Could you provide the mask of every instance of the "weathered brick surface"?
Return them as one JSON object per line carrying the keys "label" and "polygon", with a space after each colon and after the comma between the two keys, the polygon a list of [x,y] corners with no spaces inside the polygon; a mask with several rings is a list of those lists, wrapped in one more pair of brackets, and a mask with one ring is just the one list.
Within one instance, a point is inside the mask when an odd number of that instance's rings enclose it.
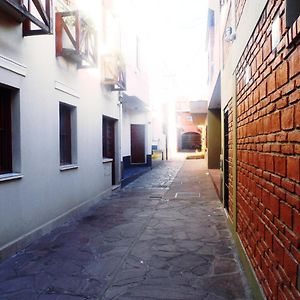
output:
{"label": "weathered brick surface", "polygon": [[228,113],[229,141],[229,191],[228,208],[228,212],[231,219],[232,221],[233,219],[233,175],[232,171],[233,165],[233,119],[233,112],[232,101],[229,101],[228,106]]}
{"label": "weathered brick surface", "polygon": [[[300,261],[300,38],[300,21],[289,30],[285,28],[285,4],[284,0],[274,1],[269,0],[267,5],[245,49],[236,69],[237,89],[237,225],[238,233],[264,291],[267,299],[300,299],[298,271],[298,265]],[[274,52],[271,48],[271,29],[272,19],[278,11],[281,19],[282,29],[282,39]],[[236,1],[236,19],[238,25],[245,1]],[[252,78],[246,85],[245,78],[245,71],[247,66],[251,66]]]}

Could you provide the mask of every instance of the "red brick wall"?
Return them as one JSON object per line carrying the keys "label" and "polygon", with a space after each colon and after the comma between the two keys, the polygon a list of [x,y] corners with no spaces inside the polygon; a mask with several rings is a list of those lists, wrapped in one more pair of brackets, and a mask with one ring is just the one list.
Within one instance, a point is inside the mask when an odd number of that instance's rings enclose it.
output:
{"label": "red brick wall", "polygon": [[233,112],[232,101],[231,99],[228,103],[227,107],[228,111],[229,136],[228,140],[229,140],[229,167],[229,191],[228,208],[228,212],[229,216],[233,221]]}
{"label": "red brick wall", "polygon": [[[237,230],[243,244],[265,293],[268,299],[300,299],[298,276],[298,263],[300,263],[300,117],[300,50],[299,40],[294,39],[294,45],[290,44],[291,39],[300,34],[300,20],[298,19],[298,31],[295,25],[294,32],[285,30],[285,20],[284,1],[278,0],[269,2],[246,48],[236,69],[237,83],[237,163],[238,167],[237,182]],[[282,38],[275,53],[271,48],[271,22],[276,12],[280,13],[282,28]],[[248,64],[252,69],[252,78],[246,85],[245,78],[245,69]]]}
{"label": "red brick wall", "polygon": [[201,133],[201,130],[195,124],[193,120],[192,115],[190,112],[177,112],[177,117],[176,124],[177,122],[177,127],[180,127],[182,130],[183,131],[180,133],[191,132]]}

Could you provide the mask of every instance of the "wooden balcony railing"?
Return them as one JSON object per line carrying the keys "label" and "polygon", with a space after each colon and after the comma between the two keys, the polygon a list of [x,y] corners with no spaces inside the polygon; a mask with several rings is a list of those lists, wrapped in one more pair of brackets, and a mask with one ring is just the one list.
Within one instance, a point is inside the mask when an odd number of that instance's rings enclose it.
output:
{"label": "wooden balcony railing", "polygon": [[95,67],[97,64],[97,37],[96,32],[92,25],[82,17],[80,15],[79,11],[70,11],[66,12],[56,12],[56,56],[62,56],[72,61],[77,63],[78,68],[84,68]]}
{"label": "wooden balcony railing", "polygon": [[52,28],[53,29],[52,15],[53,7],[52,0],[0,0],[0,10],[5,12],[11,16],[17,21],[23,23],[23,36],[37,35],[44,34],[53,34]]}
{"label": "wooden balcony railing", "polygon": [[115,55],[106,55],[102,57],[103,79],[103,84],[108,87],[113,91],[122,91],[126,90],[126,78],[125,67],[121,60],[119,56]]}

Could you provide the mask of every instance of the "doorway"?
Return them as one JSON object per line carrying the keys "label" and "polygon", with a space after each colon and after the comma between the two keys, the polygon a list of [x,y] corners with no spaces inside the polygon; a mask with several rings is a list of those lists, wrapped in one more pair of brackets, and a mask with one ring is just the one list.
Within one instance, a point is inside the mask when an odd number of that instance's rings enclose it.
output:
{"label": "doorway", "polygon": [[115,168],[116,163],[115,154],[115,125],[116,121],[115,119],[104,116],[103,117],[102,137],[103,141],[103,157],[112,159],[112,185],[116,185],[115,173],[116,175]]}
{"label": "doorway", "polygon": [[229,114],[228,109],[225,109],[224,112],[224,170],[223,168],[224,176],[224,206],[227,211],[229,210]]}
{"label": "doorway", "polygon": [[135,124],[131,124],[131,163],[133,163],[140,164],[138,163],[144,164],[145,162],[145,125]]}
{"label": "doorway", "polygon": [[201,136],[199,133],[193,132],[187,132],[181,135],[181,149],[184,150],[197,150],[201,149]]}

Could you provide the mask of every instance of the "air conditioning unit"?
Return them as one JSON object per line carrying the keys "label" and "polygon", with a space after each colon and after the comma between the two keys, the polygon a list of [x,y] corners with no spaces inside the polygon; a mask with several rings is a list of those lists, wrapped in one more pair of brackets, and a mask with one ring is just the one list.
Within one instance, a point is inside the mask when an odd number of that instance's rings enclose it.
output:
{"label": "air conditioning unit", "polygon": [[227,42],[233,42],[236,38],[236,34],[231,26],[229,28],[228,26],[225,30],[224,35],[224,40]]}

